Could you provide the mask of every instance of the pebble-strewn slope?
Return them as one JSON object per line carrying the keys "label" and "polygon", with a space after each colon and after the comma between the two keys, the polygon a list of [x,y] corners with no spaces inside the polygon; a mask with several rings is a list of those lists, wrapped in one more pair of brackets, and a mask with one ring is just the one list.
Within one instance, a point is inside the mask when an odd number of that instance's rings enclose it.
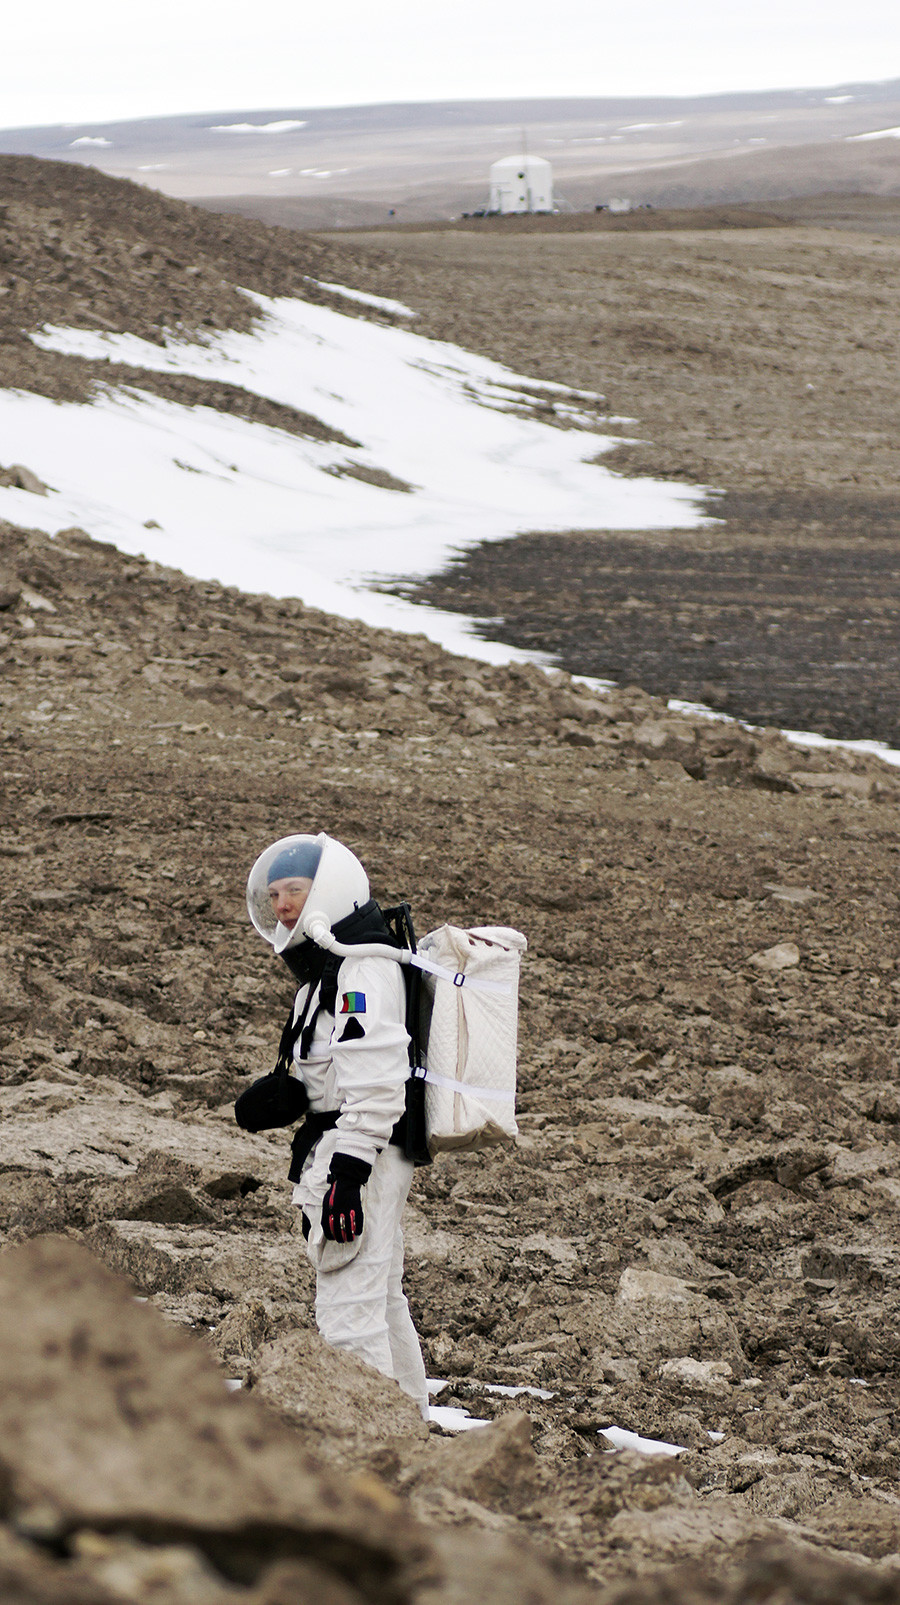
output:
{"label": "pebble-strewn slope", "polygon": [[[228,1369],[302,1423],[309,1287],[283,1185],[285,1138],[242,1138],[230,1122],[229,1101],[246,1076],[269,1068],[290,987],[246,922],[241,889],[248,864],[264,841],[291,828],[329,828],[366,859],[378,895],[411,897],[422,929],[440,920],[513,922],[530,937],[522,994],[521,1143],[515,1151],[443,1160],[417,1178],[409,1231],[409,1288],[433,1372],[452,1380],[442,1399],[503,1420],[478,1461],[446,1475],[407,1424],[393,1450],[345,1422],[340,1455],[394,1483],[432,1524],[467,1522],[531,1539],[609,1588],[691,1557],[714,1557],[718,1576],[744,1576],[749,1544],[763,1543],[765,1577],[813,1573],[771,1546],[807,1544],[878,1560],[897,1551],[898,1402],[896,1396],[900,1105],[897,1101],[896,775],[882,765],[804,751],[727,726],[681,720],[633,688],[604,699],[533,668],[488,669],[428,645],[181,578],[64,531],[58,539],[2,530],[2,1100],[0,1208],[8,1242],[53,1230],[82,1240],[176,1321],[207,1331]],[[660,1463],[598,1456],[598,1429],[614,1423],[685,1445],[682,1459]],[[552,1400],[484,1395],[483,1381],[545,1388]],[[532,1420],[536,1459],[512,1413],[523,1404]]]}

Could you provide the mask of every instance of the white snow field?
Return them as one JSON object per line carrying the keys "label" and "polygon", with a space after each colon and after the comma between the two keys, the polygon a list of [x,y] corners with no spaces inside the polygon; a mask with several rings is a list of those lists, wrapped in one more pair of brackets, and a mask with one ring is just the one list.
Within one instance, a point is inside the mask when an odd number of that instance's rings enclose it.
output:
{"label": "white snow field", "polygon": [[[245,291],[262,314],[253,334],[217,333],[201,344],[171,333],[162,346],[128,335],[48,327],[32,338],[43,348],[95,360],[101,389],[93,404],[58,403],[31,393],[0,390],[0,463],[23,463],[51,487],[47,497],[0,486],[0,518],[53,533],[73,524],[120,547],[203,578],[301,600],[339,616],[425,636],[452,651],[498,664],[540,656],[473,635],[470,621],[367,588],[381,581],[435,573],[462,547],[531,530],[691,528],[710,522],[699,511],[705,488],[620,477],[589,460],[623,439],[597,433],[594,416],[584,411],[594,394],[520,376],[454,346],[294,299],[271,300]],[[324,444],[205,408],[177,405],[136,389],[101,388],[107,361],[231,383],[310,414],[361,444],[353,448]],[[807,732],[783,732],[796,745],[847,748],[900,765],[900,753],[875,740],[841,743]],[[405,493],[342,476],[355,469],[381,470],[414,487]],[[403,304],[328,283],[323,288],[385,311],[411,315]],[[537,398],[573,428],[559,429],[526,415]],[[670,708],[731,722],[727,716],[674,699]],[[611,682],[586,680],[600,692]]]}
{"label": "white snow field", "polygon": [[[699,488],[623,478],[586,460],[619,441],[587,427],[586,393],[521,378],[502,366],[417,334],[293,299],[252,298],[262,315],[253,333],[214,333],[203,343],[171,334],[161,346],[134,336],[50,327],[33,337],[42,348],[95,360],[101,382],[107,360],[232,384],[307,412],[360,445],[342,448],[204,408],[179,405],[135,389],[101,388],[92,404],[58,403],[31,393],[0,391],[0,462],[25,464],[51,488],[46,498],[16,489],[0,489],[0,518],[51,533],[75,524],[129,552],[247,590],[301,598],[307,604],[372,624],[423,633],[453,650],[499,662],[526,655],[475,639],[465,620],[366,589],[375,582],[439,571],[456,548],[529,530],[682,528],[700,525]],[[554,404],[573,428],[555,428],[526,415],[536,399]],[[382,470],[413,488],[391,489],[345,476],[358,470]]]}

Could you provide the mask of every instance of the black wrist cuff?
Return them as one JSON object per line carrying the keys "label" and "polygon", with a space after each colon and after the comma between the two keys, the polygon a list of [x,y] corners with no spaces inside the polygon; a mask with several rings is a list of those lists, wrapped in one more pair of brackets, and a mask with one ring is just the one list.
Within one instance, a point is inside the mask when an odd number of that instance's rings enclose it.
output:
{"label": "black wrist cuff", "polygon": [[336,1152],[333,1156],[330,1164],[329,1179],[345,1178],[361,1186],[367,1182],[371,1174],[372,1166],[359,1158]]}

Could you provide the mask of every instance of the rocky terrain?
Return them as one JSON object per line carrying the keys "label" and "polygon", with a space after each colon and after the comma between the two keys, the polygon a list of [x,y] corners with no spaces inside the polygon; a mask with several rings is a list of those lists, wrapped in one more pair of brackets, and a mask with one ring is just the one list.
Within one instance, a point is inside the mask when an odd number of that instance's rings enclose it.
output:
{"label": "rocky terrain", "polygon": [[[603,699],[533,668],[486,669],[427,644],[189,581],[64,531],[55,539],[3,529],[3,1024],[2,1223],[9,1244],[50,1232],[84,1245],[220,1358],[225,1375],[276,1406],[318,1465],[352,1467],[405,1497],[432,1533],[470,1523],[499,1544],[521,1538],[607,1592],[677,1560],[702,1559],[727,1591],[748,1566],[814,1550],[879,1563],[898,1550],[897,1248],[900,1149],[895,1067],[899,980],[893,883],[900,790],[894,772],[871,761],[800,752],[776,736],[676,718],[636,687]],[[410,896],[422,929],[440,921],[513,921],[531,940],[522,994],[521,1139],[515,1150],[441,1160],[418,1175],[409,1222],[409,1290],[433,1374],[450,1379],[441,1399],[499,1419],[495,1437],[432,1445],[382,1383],[344,1382],[334,1423],[319,1415],[347,1363],[309,1351],[309,1279],[285,1193],[285,1136],[247,1138],[231,1123],[232,1096],[271,1062],[290,987],[246,922],[242,880],[261,843],[299,825],[333,830],[363,855],[381,897]],[[160,1531],[91,1508],[65,1520],[112,1543],[76,1551],[104,1577],[119,1549],[161,1542]],[[603,1455],[599,1430],[613,1423],[684,1446],[684,1456],[660,1461]],[[23,1494],[9,1508],[17,1545],[33,1541]],[[550,1398],[485,1393],[485,1383],[541,1389]],[[32,1493],[33,1471],[3,1451]],[[83,1260],[65,1272],[82,1286]]]}
{"label": "rocky terrain", "polygon": [[[677,716],[637,683],[602,697],[561,672],[483,666],[427,643],[184,577],[65,529],[55,536],[0,528],[0,901],[0,1233],[0,1579],[10,1601],[89,1605],[120,1601],[453,1605],[483,1599],[553,1605],[814,1605],[900,1601],[900,1399],[898,1393],[900,1114],[896,1081],[900,978],[895,880],[900,774],[874,759],[791,746],[776,731]],[[361,854],[380,899],[411,898],[420,932],[442,921],[514,923],[529,937],[521,996],[520,1139],[514,1149],[444,1158],[417,1173],[408,1220],[408,1292],[440,1397],[492,1425],[452,1439],[427,1430],[392,1386],[324,1347],[311,1329],[310,1278],[288,1200],[286,1135],[247,1137],[231,1121],[234,1094],[272,1065],[290,982],[249,926],[242,898],[246,871],[262,844],[295,828],[329,829]],[[163,202],[192,248],[163,256],[163,216],[153,219],[160,289],[105,283],[104,258],[60,266],[53,317],[73,316],[67,272],[108,297],[94,316],[118,327],[179,273],[183,317],[226,318],[240,240],[224,243],[178,204]],[[29,373],[18,332],[34,315],[22,266],[7,272],[5,383],[86,383],[66,359]],[[7,252],[72,239],[79,205],[51,174],[53,226],[23,191],[7,216]],[[607,1452],[612,1425],[680,1446],[675,1457]],[[296,267],[248,223],[261,274],[276,289]],[[123,244],[135,243],[116,185],[95,178]],[[307,271],[322,272],[326,246],[310,243]]]}

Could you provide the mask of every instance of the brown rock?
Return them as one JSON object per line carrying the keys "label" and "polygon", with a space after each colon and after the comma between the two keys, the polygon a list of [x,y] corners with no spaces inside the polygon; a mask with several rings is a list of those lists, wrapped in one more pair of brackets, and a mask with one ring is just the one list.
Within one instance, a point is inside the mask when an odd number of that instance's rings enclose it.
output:
{"label": "brown rock", "polygon": [[794,784],[802,790],[822,792],[827,795],[840,796],[853,796],[863,799],[869,798],[872,794],[875,782],[873,776],[838,771],[825,773],[793,770],[790,777]]}
{"label": "brown rock", "polygon": [[635,745],[649,756],[676,758],[681,760],[690,755],[696,745],[696,733],[694,727],[685,720],[674,718],[661,719],[645,719],[635,727],[633,738]]}
{"label": "brown rock", "polygon": [[464,728],[473,733],[480,733],[498,728],[498,719],[485,709],[477,706],[467,708],[464,719]]}
{"label": "brown rock", "polygon": [[680,1357],[662,1362],[659,1368],[659,1376],[662,1381],[681,1388],[686,1392],[704,1395],[725,1396],[729,1395],[733,1372],[732,1367],[725,1361],[700,1361],[687,1357]]}
{"label": "brown rock", "polygon": [[240,1298],[249,1287],[270,1298],[296,1298],[305,1284],[307,1271],[291,1233],[246,1229],[241,1232],[138,1220],[119,1219],[100,1224],[89,1232],[90,1245],[107,1266],[128,1277],[142,1292],[176,1294],[202,1290],[230,1300]]}
{"label": "brown rock", "polygon": [[557,1569],[550,1571],[543,1560],[516,1533],[480,1532],[469,1523],[437,1536],[436,1545],[443,1567],[442,1577],[426,1584],[416,1594],[415,1605],[599,1605],[596,1587],[569,1579]]}
{"label": "brown rock", "polygon": [[[121,1595],[104,1587],[93,1570],[72,1561],[63,1568],[26,1541],[18,1539],[5,1530],[0,1530],[0,1596],[6,1605],[121,1605]],[[208,1605],[201,1598],[197,1605]]]}
{"label": "brown rock", "polygon": [[232,1307],[227,1316],[216,1327],[211,1339],[213,1349],[222,1362],[227,1364],[237,1357],[241,1360],[249,1360],[258,1350],[270,1335],[272,1323],[263,1301],[254,1297],[247,1297]]}
{"label": "brown rock", "polygon": [[667,1219],[710,1224],[718,1224],[726,1220],[725,1211],[709,1190],[699,1181],[682,1183],[666,1197],[662,1207]]}
{"label": "brown rock", "polygon": [[[614,1605],[744,1605],[750,1601],[786,1605],[894,1605],[898,1597],[896,1574],[823,1554],[808,1543],[793,1542],[773,1529],[774,1524],[757,1521],[754,1529],[743,1529],[743,1552],[723,1579],[718,1563],[724,1548],[738,1538],[734,1520],[724,1501],[711,1501],[704,1519],[683,1527],[680,1550],[670,1551],[670,1566],[614,1592]],[[714,1563],[697,1565],[704,1549]],[[702,1544],[701,1531],[706,1527],[706,1544]]]}
{"label": "brown rock", "polygon": [[272,1560],[292,1556],[309,1558],[354,1584],[371,1600],[399,1601],[408,1597],[409,1579],[427,1558],[427,1546],[411,1518],[396,1507],[389,1516],[376,1502],[315,1470],[298,1438],[251,1397],[226,1391],[221,1374],[195,1339],[167,1325],[151,1307],[135,1303],[129,1285],[104,1269],[79,1243],[44,1237],[0,1255],[0,1348],[4,1357],[4,1387],[0,1400],[0,1429],[6,1478],[5,1509],[21,1531],[49,1540],[91,1529],[159,1542],[186,1542],[206,1555],[220,1572],[245,1584],[261,1576]]}
{"label": "brown rock", "polygon": [[[240,1132],[233,1122],[214,1122],[193,1133],[175,1115],[165,1095],[154,1105],[130,1089],[100,1078],[92,1082],[90,1104],[73,1091],[65,1099],[58,1085],[49,1090],[40,1083],[0,1088],[0,1167],[23,1169],[58,1178],[85,1175],[104,1180],[132,1181],[142,1155],[147,1165],[154,1153],[158,1163],[191,1164],[201,1184],[251,1164],[256,1175],[266,1180],[281,1180],[284,1170],[284,1158],[262,1137]],[[140,1035],[141,1016],[116,1004],[114,1018],[126,1037]]]}
{"label": "brown rock", "polygon": [[783,885],[779,883],[766,883],[763,888],[774,900],[797,906],[814,901],[821,895],[812,888]]}
{"label": "brown rock", "polygon": [[361,1605],[362,1596],[355,1587],[315,1562],[291,1560],[272,1567],[259,1587],[247,1600],[246,1605]]}
{"label": "brown rock", "polygon": [[751,955],[747,962],[764,971],[776,972],[799,965],[800,959],[799,949],[794,942],[783,941],[765,950],[761,950]]}
{"label": "brown rock", "polygon": [[464,1432],[440,1446],[443,1452],[437,1462],[439,1483],[443,1487],[492,1509],[505,1510],[521,1507],[532,1499],[537,1489],[537,1458],[531,1444],[532,1426],[530,1418],[522,1412],[512,1410],[488,1426]]}
{"label": "brown rock", "polygon": [[29,634],[22,637],[18,645],[27,649],[31,652],[46,658],[61,658],[68,654],[71,650],[85,644],[78,638],[68,638],[60,636],[47,636],[39,634]]}
{"label": "brown rock", "polygon": [[351,1463],[392,1438],[428,1442],[429,1431],[415,1402],[393,1382],[351,1355],[332,1348],[314,1331],[298,1329],[263,1345],[253,1356],[252,1384],[261,1397],[281,1409],[302,1428],[305,1445],[336,1463]]}
{"label": "brown rock", "polygon": [[776,761],[765,762],[761,759],[758,763],[751,766],[748,771],[748,778],[751,784],[762,790],[777,792],[796,792],[800,789],[786,772],[783,765]]}
{"label": "brown rock", "polygon": [[13,488],[17,488],[38,495],[45,496],[48,492],[48,488],[38,476],[22,464],[13,464],[8,470],[0,470],[0,483]]}
{"label": "brown rock", "polygon": [[691,1288],[689,1284],[679,1278],[636,1267],[629,1267],[622,1273],[615,1299],[614,1320],[615,1333],[623,1350],[646,1365],[690,1354],[695,1358],[725,1359],[742,1368],[744,1359],[736,1327],[722,1307]]}
{"label": "brown rock", "polygon": [[592,731],[573,721],[563,721],[558,728],[557,735],[559,739],[573,746],[591,748],[601,744],[602,738]]}
{"label": "brown rock", "polygon": [[733,1126],[753,1126],[763,1115],[765,1108],[765,1096],[758,1079],[737,1066],[729,1066],[719,1070],[709,1072],[706,1079],[710,1095],[709,1114],[717,1120],[727,1121]]}
{"label": "brown rock", "polygon": [[848,1549],[874,1560],[897,1555],[900,1550],[900,1502],[895,1498],[850,1497],[841,1493],[806,1518],[805,1525],[817,1533],[836,1549]]}
{"label": "brown rock", "polygon": [[594,1379],[630,1390],[637,1390],[641,1385],[641,1373],[638,1361],[632,1358],[611,1356],[601,1350],[593,1356],[591,1371]]}
{"label": "brown rock", "polygon": [[[747,766],[746,762],[741,755],[736,753],[718,757],[706,757],[703,762],[704,778],[712,782],[722,785],[731,785],[738,781],[745,773]],[[688,767],[690,770],[690,758],[688,758]]]}

